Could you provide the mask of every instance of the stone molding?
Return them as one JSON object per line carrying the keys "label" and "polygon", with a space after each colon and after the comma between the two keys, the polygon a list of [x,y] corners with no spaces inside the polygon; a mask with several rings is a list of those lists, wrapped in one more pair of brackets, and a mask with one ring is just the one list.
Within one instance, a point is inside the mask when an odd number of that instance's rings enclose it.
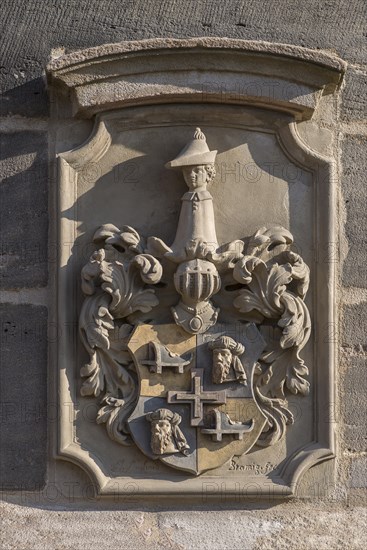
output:
{"label": "stone molding", "polygon": [[61,87],[71,93],[73,115],[88,118],[99,112],[126,106],[157,104],[172,102],[207,102],[257,106],[274,109],[292,114],[298,120],[309,119],[316,108],[322,94],[333,93],[340,84],[346,65],[338,57],[320,52],[288,45],[221,38],[194,38],[186,40],[172,39],[157,39],[109,44],[72,53],[51,61],[47,68],[49,87]]}

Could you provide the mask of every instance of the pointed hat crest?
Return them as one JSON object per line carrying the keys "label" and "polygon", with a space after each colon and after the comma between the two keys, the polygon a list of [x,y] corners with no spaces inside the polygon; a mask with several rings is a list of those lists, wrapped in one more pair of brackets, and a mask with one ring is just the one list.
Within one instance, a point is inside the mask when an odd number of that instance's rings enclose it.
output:
{"label": "pointed hat crest", "polygon": [[206,137],[200,128],[196,128],[193,139],[189,141],[182,151],[181,151],[176,158],[166,164],[165,167],[171,169],[179,168],[187,166],[199,165],[214,164],[217,152],[218,151],[210,151],[206,142]]}

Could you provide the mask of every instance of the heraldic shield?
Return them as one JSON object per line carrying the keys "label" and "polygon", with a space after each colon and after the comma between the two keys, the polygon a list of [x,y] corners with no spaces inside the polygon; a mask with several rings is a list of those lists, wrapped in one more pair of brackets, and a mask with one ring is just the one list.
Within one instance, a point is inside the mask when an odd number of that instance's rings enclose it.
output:
{"label": "heraldic shield", "polygon": [[128,421],[131,434],[136,444],[144,454],[153,459],[159,459],[169,466],[195,474],[218,467],[236,455],[247,453],[257,441],[267,420],[254,399],[252,383],[256,362],[266,345],[255,324],[250,323],[239,327],[234,325],[217,325],[204,334],[190,335],[176,325],[140,325],[134,331],[127,346],[134,358],[140,385],[138,402]]}

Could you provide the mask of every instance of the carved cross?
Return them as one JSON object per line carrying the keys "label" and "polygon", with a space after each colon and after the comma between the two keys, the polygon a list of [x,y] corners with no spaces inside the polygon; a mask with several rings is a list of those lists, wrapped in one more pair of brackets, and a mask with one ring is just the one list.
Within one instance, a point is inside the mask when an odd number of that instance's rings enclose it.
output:
{"label": "carved cross", "polygon": [[218,410],[213,410],[212,413],[214,414],[215,422],[215,428],[207,428],[201,429],[201,432],[205,434],[211,435],[213,441],[218,442],[222,441],[223,435],[234,435],[234,438],[238,440],[243,440],[243,434],[247,433],[252,431],[254,426],[254,420],[252,419],[249,423],[231,422],[228,415]]}
{"label": "carved cross", "polygon": [[226,390],[216,391],[203,391],[203,369],[197,370],[192,370],[191,373],[192,386],[191,391],[169,391],[167,399],[168,403],[189,403],[191,406],[191,426],[198,426],[203,424],[203,404],[226,404]]}

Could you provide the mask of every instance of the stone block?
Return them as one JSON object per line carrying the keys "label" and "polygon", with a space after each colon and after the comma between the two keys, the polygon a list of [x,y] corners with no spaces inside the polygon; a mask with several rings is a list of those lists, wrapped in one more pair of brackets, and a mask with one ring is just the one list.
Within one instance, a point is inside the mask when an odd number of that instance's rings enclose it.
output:
{"label": "stone block", "polygon": [[23,287],[44,286],[47,282],[48,197],[48,160],[47,137],[45,133],[31,132],[0,134],[0,193],[1,261],[0,280],[2,289],[14,289]]}
{"label": "stone block", "polygon": [[366,96],[367,78],[367,72],[358,71],[349,68],[346,73],[345,78],[345,86],[342,95],[342,100],[341,115],[342,119],[350,121],[359,119],[364,120],[367,118],[367,100]]}
{"label": "stone block", "polygon": [[353,459],[351,464],[350,473],[350,487],[355,488],[367,488],[367,456],[361,456]]}
{"label": "stone block", "polygon": [[342,326],[342,339],[341,344],[345,347],[356,347],[357,349],[366,345],[366,333],[367,305],[366,301],[361,303],[345,306],[343,315]]}
{"label": "stone block", "polygon": [[344,419],[346,423],[358,425],[361,424],[366,424],[367,414],[367,397],[366,393],[367,377],[367,356],[363,357],[352,357],[350,361],[350,365],[346,372],[344,383],[345,409]]}
{"label": "stone block", "polygon": [[349,366],[344,375],[342,383],[342,394],[341,398],[342,404],[341,408],[343,419],[343,438],[345,447],[351,452],[362,452],[367,450],[367,426],[366,422],[367,416],[367,397],[366,393],[367,379],[367,357],[353,356],[348,360]]}
{"label": "stone block", "polygon": [[367,273],[365,267],[367,263],[367,223],[366,202],[365,179],[367,171],[367,138],[364,136],[353,136],[349,135],[344,138],[342,153],[342,189],[347,215],[345,229],[345,233],[348,243],[348,253],[343,266],[342,279],[344,286],[355,286],[365,288],[367,287]]}
{"label": "stone block", "polygon": [[[353,453],[364,452],[367,450],[367,442],[366,427],[362,425],[356,426],[344,425],[343,428],[342,438],[343,444],[343,450],[349,452]],[[356,406],[354,403],[349,406]]]}
{"label": "stone block", "polygon": [[0,310],[1,349],[0,388],[0,448],[0,489],[10,489],[36,490],[44,485],[46,473],[47,446],[47,308],[38,306],[1,304]]}

